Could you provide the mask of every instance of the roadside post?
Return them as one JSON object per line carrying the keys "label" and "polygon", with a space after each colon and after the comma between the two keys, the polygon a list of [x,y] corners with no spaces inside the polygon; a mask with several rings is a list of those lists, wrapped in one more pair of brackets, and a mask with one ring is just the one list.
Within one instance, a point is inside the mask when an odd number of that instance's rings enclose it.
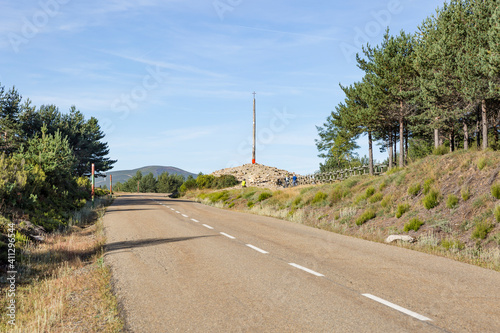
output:
{"label": "roadside post", "polygon": [[94,207],[94,203],[95,187],[95,175],[94,177],[95,171],[95,167],[94,163],[92,163],[91,172],[91,181],[92,183],[91,188],[92,206],[93,207]]}

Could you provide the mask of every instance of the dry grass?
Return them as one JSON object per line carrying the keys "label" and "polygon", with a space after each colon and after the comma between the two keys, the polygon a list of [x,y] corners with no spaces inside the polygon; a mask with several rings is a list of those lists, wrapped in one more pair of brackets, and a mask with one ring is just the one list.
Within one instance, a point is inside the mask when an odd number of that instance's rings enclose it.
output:
{"label": "dry grass", "polygon": [[[118,313],[116,300],[111,292],[110,283],[110,271],[103,265],[102,256],[102,250],[105,241],[101,221],[91,225],[80,227],[74,226],[64,232],[49,235],[43,243],[37,244],[28,243],[22,250],[22,256],[18,268],[16,299],[16,325],[13,327],[7,324],[7,320],[3,311],[0,323],[0,331],[5,332],[117,332],[121,330],[123,325]],[[6,298],[2,298],[0,305],[4,310],[6,306]],[[98,212],[102,215],[105,208],[101,208]]]}

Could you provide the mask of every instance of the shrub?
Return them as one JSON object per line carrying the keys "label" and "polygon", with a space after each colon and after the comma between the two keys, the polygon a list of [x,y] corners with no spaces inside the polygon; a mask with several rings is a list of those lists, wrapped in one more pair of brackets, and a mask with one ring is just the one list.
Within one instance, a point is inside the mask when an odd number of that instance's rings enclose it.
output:
{"label": "shrub", "polygon": [[333,189],[331,193],[331,203],[334,204],[342,200],[343,196],[344,196],[343,193],[342,189],[339,187],[337,187]]}
{"label": "shrub", "polygon": [[381,202],[381,206],[384,208],[386,208],[392,200],[392,199],[391,195],[387,195],[389,196],[384,197],[382,201]]}
{"label": "shrub", "polygon": [[456,207],[458,203],[458,197],[453,194],[449,194],[451,195],[448,195],[446,205],[448,208],[452,209]]}
{"label": "shrub", "polygon": [[376,214],[374,210],[370,209],[366,211],[357,219],[356,220],[356,225],[360,226],[369,220],[375,218],[376,216]]}
{"label": "shrub", "polygon": [[441,245],[445,250],[454,249],[462,250],[465,248],[465,244],[459,240],[447,239],[445,239],[441,241]]}
{"label": "shrub", "polygon": [[408,190],[408,194],[413,196],[417,196],[421,190],[421,185],[420,183],[416,183],[414,184],[409,186]]}
{"label": "shrub", "polygon": [[423,198],[422,202],[424,206],[427,210],[429,210],[435,207],[439,204],[439,192],[433,189]]}
{"label": "shrub", "polygon": [[228,208],[233,208],[235,205],[235,203],[233,202],[230,204],[229,204]]}
{"label": "shrub", "polygon": [[248,201],[247,203],[247,207],[250,208],[252,208],[254,206],[254,202],[252,201]]}
{"label": "shrub", "polygon": [[371,203],[375,203],[382,200],[383,199],[383,195],[381,193],[377,193],[375,194],[371,197],[369,198],[369,202]]}
{"label": "shrub", "polygon": [[407,232],[411,230],[416,231],[418,231],[423,224],[425,223],[421,221],[421,220],[417,218],[414,218],[404,225],[404,231]]}
{"label": "shrub", "polygon": [[229,192],[227,191],[223,191],[221,192],[216,192],[208,194],[207,196],[210,202],[213,203],[221,201],[225,201],[229,199]]}
{"label": "shrub", "polygon": [[212,187],[219,189],[236,186],[240,183],[234,175],[220,175],[222,176],[216,178],[212,184]]}
{"label": "shrub", "polygon": [[500,222],[500,205],[497,205],[494,209],[494,215],[497,222]]}
{"label": "shrub", "polygon": [[320,191],[318,192],[317,192],[312,200],[312,204],[317,204],[322,202],[327,199],[328,195],[325,193]]}
{"label": "shrub", "polygon": [[461,196],[464,201],[467,201],[471,196],[470,192],[470,188],[468,186],[461,188]]}
{"label": "shrub", "polygon": [[261,193],[260,193],[257,201],[260,202],[265,200],[271,197],[272,197],[272,193],[268,192],[263,192]]}
{"label": "shrub", "polygon": [[424,181],[423,190],[423,194],[426,195],[428,194],[431,189],[431,185],[434,183],[434,179],[430,178]]}
{"label": "shrub", "polygon": [[477,165],[478,169],[481,170],[487,165],[487,161],[485,157],[483,157],[478,160]]}
{"label": "shrub", "polygon": [[496,199],[500,199],[500,184],[495,184],[491,186],[491,192],[492,196],[496,198]]}
{"label": "shrub", "polygon": [[482,222],[477,224],[471,236],[473,239],[477,239],[480,240],[485,239],[488,234],[494,227],[495,226],[484,221]]}
{"label": "shrub", "polygon": [[406,203],[404,204],[399,204],[397,208],[396,217],[399,218],[410,209],[410,205]]}
{"label": "shrub", "polygon": [[199,189],[212,188],[215,178],[213,175],[200,175],[202,174],[198,175],[196,179],[196,183]]}
{"label": "shrub", "polygon": [[299,196],[295,198],[292,203],[293,206],[298,206],[301,202],[302,201],[302,197],[300,196]]}
{"label": "shrub", "polygon": [[438,147],[433,149],[433,155],[444,155],[448,153],[449,152],[449,148],[444,145],[442,145]]}
{"label": "shrub", "polygon": [[365,194],[366,194],[366,198],[368,198],[372,196],[375,192],[375,188],[372,186],[371,186],[367,188]]}
{"label": "shrub", "polygon": [[357,195],[354,201],[354,202],[357,206],[359,204],[364,200],[366,200],[366,195],[364,194],[361,194]]}

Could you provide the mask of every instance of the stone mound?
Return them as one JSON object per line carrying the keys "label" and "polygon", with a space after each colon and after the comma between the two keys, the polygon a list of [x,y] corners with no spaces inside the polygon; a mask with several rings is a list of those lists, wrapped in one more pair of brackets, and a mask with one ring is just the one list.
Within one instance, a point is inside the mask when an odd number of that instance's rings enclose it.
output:
{"label": "stone mound", "polygon": [[216,171],[211,174],[217,177],[223,175],[234,175],[240,182],[244,180],[246,181],[247,186],[252,186],[272,188],[277,188],[276,180],[280,178],[283,179],[288,175],[291,179],[294,173],[284,170],[259,164],[255,164],[246,164],[238,167],[228,168]]}

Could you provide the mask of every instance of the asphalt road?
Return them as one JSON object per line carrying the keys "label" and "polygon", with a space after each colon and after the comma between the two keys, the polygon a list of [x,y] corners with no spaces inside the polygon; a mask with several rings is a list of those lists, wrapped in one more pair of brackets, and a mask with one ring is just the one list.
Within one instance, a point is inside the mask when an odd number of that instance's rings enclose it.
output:
{"label": "asphalt road", "polygon": [[500,273],[470,265],[397,247],[360,240],[276,219],[222,210],[187,201],[170,199],[160,195],[131,195],[120,196],[108,209],[104,219],[107,242],[105,261],[111,266],[115,290],[124,312],[128,331],[135,332],[500,332]]}

